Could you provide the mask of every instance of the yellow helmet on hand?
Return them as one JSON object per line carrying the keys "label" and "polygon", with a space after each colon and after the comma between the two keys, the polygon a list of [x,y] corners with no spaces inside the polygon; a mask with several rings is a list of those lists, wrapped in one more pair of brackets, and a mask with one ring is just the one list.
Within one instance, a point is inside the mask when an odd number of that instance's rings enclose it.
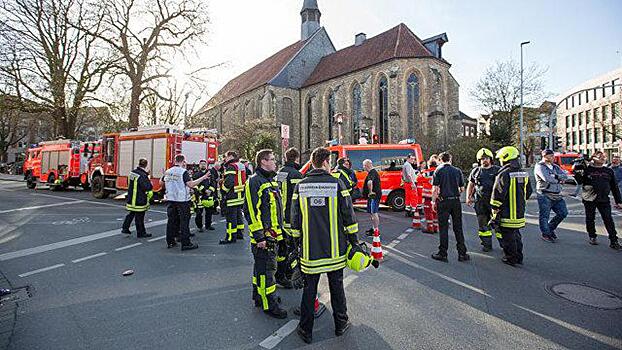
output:
{"label": "yellow helmet on hand", "polygon": [[518,158],[520,154],[517,148],[513,146],[505,146],[497,151],[496,156],[496,158],[500,160],[502,163],[506,163],[510,161]]}
{"label": "yellow helmet on hand", "polygon": [[360,244],[349,244],[347,248],[346,255],[346,259],[347,267],[356,272],[365,271],[372,264],[376,269],[379,265],[378,262],[366,252],[363,249]]}
{"label": "yellow helmet on hand", "polygon": [[479,162],[482,158],[487,157],[493,159],[494,157],[493,152],[490,150],[486,148],[481,148],[477,153],[476,158]]}

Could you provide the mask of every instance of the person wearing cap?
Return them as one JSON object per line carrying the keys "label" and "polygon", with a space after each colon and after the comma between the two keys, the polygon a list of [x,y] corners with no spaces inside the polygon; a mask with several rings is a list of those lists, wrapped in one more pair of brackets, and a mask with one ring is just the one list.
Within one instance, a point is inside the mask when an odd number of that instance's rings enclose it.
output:
{"label": "person wearing cap", "polygon": [[410,217],[414,216],[414,212],[417,206],[416,199],[416,192],[417,188],[416,177],[415,165],[416,159],[415,154],[411,153],[407,157],[402,168],[402,177],[401,182],[405,192],[405,206],[406,216]]}
{"label": "person wearing cap", "polygon": [[[564,182],[568,177],[566,173],[562,170],[560,166],[554,163],[554,153],[551,149],[542,150],[542,160],[535,165],[534,172],[536,183],[536,189],[539,211],[539,225],[542,239],[547,242],[553,243],[558,239],[554,231],[562,221],[567,217],[568,213],[567,207],[562,192],[562,186]],[[551,211],[555,212],[555,216],[549,220]]]}
{"label": "person wearing cap", "polygon": [[[474,207],[476,214],[479,228],[478,232],[481,242],[483,251],[488,252],[492,250],[492,239],[493,231],[489,224],[492,214],[492,208],[490,204],[490,200],[495,179],[501,167],[493,164],[493,155],[492,151],[486,148],[482,148],[477,153],[476,158],[480,164],[471,171],[468,180],[466,200],[467,205]],[[501,233],[497,232],[495,234],[501,246]]]}

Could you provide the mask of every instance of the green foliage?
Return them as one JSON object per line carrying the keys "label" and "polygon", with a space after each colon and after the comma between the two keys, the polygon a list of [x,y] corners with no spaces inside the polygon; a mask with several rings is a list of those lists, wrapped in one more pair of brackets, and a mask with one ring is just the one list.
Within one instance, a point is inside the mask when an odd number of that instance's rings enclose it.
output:
{"label": "green foliage", "polygon": [[223,135],[222,144],[222,151],[225,152],[228,150],[237,150],[243,158],[253,161],[257,152],[262,149],[271,149],[277,153],[277,160],[280,147],[277,133],[278,129],[274,127],[274,123],[269,120],[263,119],[252,119],[247,121],[236,129]]}
{"label": "green foliage", "polygon": [[449,147],[449,151],[452,155],[452,163],[465,172],[469,172],[473,163],[477,163],[476,156],[478,150],[485,147],[493,151],[493,153],[502,146],[498,143],[488,138],[479,138],[463,137],[458,139]]}

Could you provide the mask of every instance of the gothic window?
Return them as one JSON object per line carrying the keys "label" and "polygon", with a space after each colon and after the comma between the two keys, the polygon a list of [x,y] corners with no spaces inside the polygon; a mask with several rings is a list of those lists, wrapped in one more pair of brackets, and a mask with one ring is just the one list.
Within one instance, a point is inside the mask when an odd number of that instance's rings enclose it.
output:
{"label": "gothic window", "polygon": [[356,83],[353,88],[352,93],[352,109],[353,113],[352,118],[352,143],[357,143],[361,135],[361,127],[362,111],[361,88],[360,84]]}
{"label": "gothic window", "polygon": [[292,99],[288,98],[289,97],[284,97],[282,100],[282,106],[283,110],[282,112],[283,116],[283,120],[282,121],[284,124],[291,125],[293,116],[292,105]]}
{"label": "gothic window", "polygon": [[311,149],[311,141],[312,121],[313,110],[312,103],[312,99],[313,98],[309,97],[306,102],[306,149]]}
{"label": "gothic window", "polygon": [[417,76],[413,72],[409,77],[407,81],[407,105],[408,109],[407,120],[407,129],[409,138],[413,138],[414,136],[416,124],[420,121],[419,110],[420,88]]}
{"label": "gothic window", "polygon": [[335,92],[331,90],[331,91],[328,96],[328,101],[327,99],[328,107],[327,109],[328,113],[327,119],[328,127],[328,140],[332,140],[333,136],[332,129],[332,124],[333,118],[336,112],[335,103],[336,103]]}
{"label": "gothic window", "polygon": [[378,129],[376,132],[378,135],[378,139],[380,143],[387,143],[389,134],[388,129],[389,129],[388,112],[388,83],[386,77],[383,76],[379,82],[378,91],[378,110],[379,112]]}
{"label": "gothic window", "polygon": [[270,102],[269,109],[269,115],[272,116],[276,116],[276,109],[277,111],[276,104],[276,97],[274,93],[272,92],[270,92],[270,99],[269,104]]}

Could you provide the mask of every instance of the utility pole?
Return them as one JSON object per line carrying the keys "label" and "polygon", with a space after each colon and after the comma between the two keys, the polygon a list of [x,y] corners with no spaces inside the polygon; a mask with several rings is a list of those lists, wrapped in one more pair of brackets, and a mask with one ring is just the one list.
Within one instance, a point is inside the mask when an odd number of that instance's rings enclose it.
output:
{"label": "utility pole", "polygon": [[519,141],[520,147],[520,159],[521,165],[523,165],[524,149],[524,137],[523,114],[523,58],[523,46],[529,44],[531,41],[525,41],[520,44],[521,52],[521,58],[520,81],[520,127],[519,125],[520,131],[520,143]]}

